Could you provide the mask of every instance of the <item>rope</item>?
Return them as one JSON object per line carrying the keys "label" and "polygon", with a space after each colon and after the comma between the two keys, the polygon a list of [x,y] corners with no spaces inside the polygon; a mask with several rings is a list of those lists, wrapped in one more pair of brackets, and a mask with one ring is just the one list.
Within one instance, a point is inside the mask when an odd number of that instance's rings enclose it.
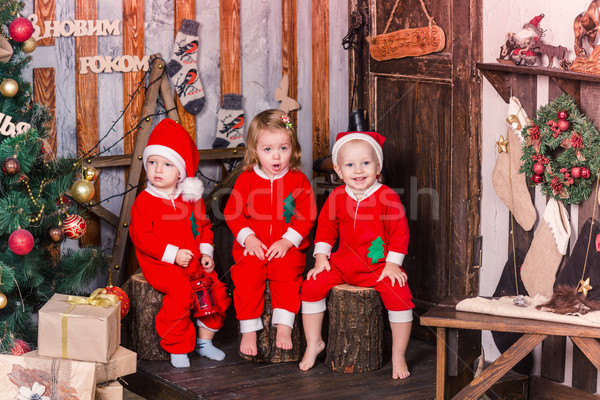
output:
{"label": "rope", "polygon": [[[391,12],[384,30],[382,34],[386,34],[388,30],[400,0],[396,0],[396,1]],[[434,18],[430,15],[424,3],[424,0],[420,0],[420,3],[423,10],[429,21],[429,26],[434,25],[436,25]]]}

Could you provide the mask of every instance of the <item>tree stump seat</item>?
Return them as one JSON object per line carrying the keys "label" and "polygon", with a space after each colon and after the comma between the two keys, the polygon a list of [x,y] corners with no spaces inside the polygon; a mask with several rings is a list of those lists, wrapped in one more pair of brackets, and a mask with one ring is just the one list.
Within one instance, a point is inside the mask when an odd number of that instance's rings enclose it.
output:
{"label": "tree stump seat", "polygon": [[326,352],[326,364],[331,370],[346,373],[360,373],[376,370],[382,367],[383,343],[383,306],[379,293],[374,289],[343,284],[333,287],[330,293],[328,303],[329,328]]}
{"label": "tree stump seat", "polygon": [[276,335],[277,331],[276,327],[271,324],[273,308],[272,310],[269,280],[267,282],[265,292],[265,298],[263,311],[261,318],[264,328],[257,332],[257,356],[252,356],[246,355],[240,352],[239,355],[244,359],[257,362],[265,362],[278,363],[296,361],[301,359],[305,349],[306,344],[299,321],[301,318],[300,314],[296,315],[292,332],[292,338],[293,348],[290,350],[283,350],[276,347]]}
{"label": "tree stump seat", "polygon": [[160,338],[156,330],[156,316],[162,305],[163,294],[157,291],[147,282],[142,273],[138,273],[131,276],[129,284],[130,289],[128,294],[131,303],[127,321],[127,325],[128,347],[138,354],[138,359],[151,360],[170,360],[170,355],[160,345]]}

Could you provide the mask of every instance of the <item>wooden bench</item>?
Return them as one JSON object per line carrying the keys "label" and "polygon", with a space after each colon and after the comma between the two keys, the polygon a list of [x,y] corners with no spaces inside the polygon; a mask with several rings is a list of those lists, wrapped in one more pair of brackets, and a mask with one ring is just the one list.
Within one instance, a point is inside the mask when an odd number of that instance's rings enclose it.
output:
{"label": "wooden bench", "polygon": [[[536,320],[457,311],[452,303],[445,300],[444,305],[436,306],[421,316],[421,325],[436,327],[437,345],[436,400],[442,400],[446,398],[459,399],[477,399],[496,382],[549,335],[563,336],[570,337],[574,344],[578,346],[596,368],[600,368],[600,344],[596,340],[600,335],[600,328]],[[467,365],[467,370],[470,371],[470,357],[462,361],[459,347],[465,344],[455,340],[447,340],[454,333],[465,330],[479,334],[479,346],[481,330],[521,333],[525,334],[464,388],[459,388],[458,393],[451,389],[449,384],[456,375],[447,372],[447,365],[452,365],[450,358]],[[472,337],[470,341],[466,346],[473,345]]]}
{"label": "wooden bench", "polygon": [[332,370],[347,373],[358,373],[376,370],[382,367],[383,361],[382,357],[383,351],[383,306],[379,293],[374,289],[343,284],[332,288],[329,296],[328,305],[329,327],[326,354],[326,365]]}

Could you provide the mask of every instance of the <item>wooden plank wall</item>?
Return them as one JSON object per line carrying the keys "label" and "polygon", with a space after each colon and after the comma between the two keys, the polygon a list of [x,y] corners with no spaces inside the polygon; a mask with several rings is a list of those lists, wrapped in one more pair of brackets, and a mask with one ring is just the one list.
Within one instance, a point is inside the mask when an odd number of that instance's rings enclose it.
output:
{"label": "wooden plank wall", "polygon": [[[34,90],[33,95],[35,101],[47,107],[52,115],[54,115],[56,109],[55,72],[54,68],[34,68],[33,73],[34,84],[33,87]],[[56,120],[52,119],[49,123],[49,135],[47,139],[50,149],[55,156],[57,149],[56,136]]]}
{"label": "wooden plank wall", "polygon": [[313,160],[330,154],[329,147],[329,39],[328,33],[329,21],[329,7],[327,1],[317,0],[312,0],[312,92],[313,96],[312,111],[313,141]]}
{"label": "wooden plank wall", "polygon": [[[298,81],[297,54],[296,35],[297,35],[296,26],[297,0],[282,0],[282,49],[282,74],[288,74],[289,78],[289,87],[288,96],[294,99],[298,98],[298,91],[297,87]],[[297,110],[290,113],[292,118],[296,120]]]}
{"label": "wooden plank wall", "polygon": [[[50,21],[55,20],[55,0],[34,0],[34,11],[38,16],[40,22],[39,23],[42,28],[41,32],[43,37],[44,31],[44,21]],[[55,43],[55,37],[51,37],[43,39],[37,41],[37,46],[53,46]]]}
{"label": "wooden plank wall", "polygon": [[240,0],[222,0],[220,11],[220,30],[221,50],[220,55],[221,65],[221,79],[220,83],[221,91],[221,101],[224,94],[234,93],[241,94],[241,59],[240,36],[241,32],[240,27]]}
{"label": "wooden plank wall", "polygon": [[[177,0],[175,3],[175,19],[174,24],[175,28],[174,31],[175,37],[179,30],[183,19],[195,19],[195,0]],[[189,113],[184,109],[178,96],[174,91],[174,96],[181,124],[190,134],[195,141],[196,139],[196,120],[194,115]],[[163,55],[164,57],[169,55]]]}

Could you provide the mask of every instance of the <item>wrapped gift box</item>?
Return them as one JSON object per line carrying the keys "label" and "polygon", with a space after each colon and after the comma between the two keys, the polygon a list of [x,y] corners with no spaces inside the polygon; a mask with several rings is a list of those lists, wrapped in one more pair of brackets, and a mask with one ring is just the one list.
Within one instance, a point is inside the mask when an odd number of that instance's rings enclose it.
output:
{"label": "wrapped gift box", "polygon": [[113,382],[108,382],[98,385],[96,389],[96,400],[123,400],[123,388],[120,383],[115,381],[111,381]]}
{"label": "wrapped gift box", "polygon": [[45,396],[51,399],[68,399],[93,400],[96,388],[96,364],[92,362],[86,362],[53,358],[30,356],[26,357],[22,356],[0,355],[0,399],[16,399],[20,393],[22,398],[41,398]]}
{"label": "wrapped gift box", "polygon": [[[96,367],[96,383],[98,384],[116,380],[116,379],[136,372],[137,360],[137,355],[136,353],[121,346],[120,345],[107,363],[95,363]],[[37,350],[24,354],[24,357],[34,356],[35,357],[44,357],[39,355]]]}
{"label": "wrapped gift box", "polygon": [[60,294],[55,294],[39,311],[38,344],[38,353],[43,356],[63,358],[85,361],[107,363],[120,344],[120,302],[107,307],[84,304],[72,304],[68,300],[86,299]]}

